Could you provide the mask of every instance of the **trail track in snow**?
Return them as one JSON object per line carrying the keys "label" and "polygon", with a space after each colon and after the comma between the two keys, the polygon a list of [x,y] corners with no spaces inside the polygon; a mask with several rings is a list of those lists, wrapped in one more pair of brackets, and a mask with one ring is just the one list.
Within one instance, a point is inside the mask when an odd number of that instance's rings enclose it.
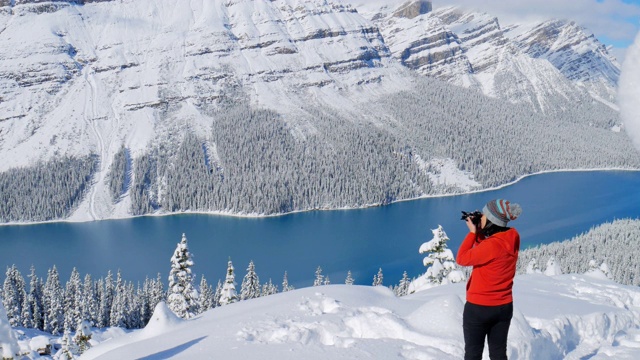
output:
{"label": "trail track in snow", "polygon": [[95,208],[98,183],[104,180],[104,174],[106,169],[104,167],[105,162],[104,160],[105,156],[104,141],[100,132],[96,125],[97,115],[96,105],[97,93],[95,82],[92,73],[91,75],[87,69],[84,76],[86,81],[90,88],[90,97],[85,96],[85,107],[84,116],[85,120],[96,136],[98,148],[100,166],[100,170],[95,174],[89,199],[89,208],[91,219],[94,220],[99,219]]}

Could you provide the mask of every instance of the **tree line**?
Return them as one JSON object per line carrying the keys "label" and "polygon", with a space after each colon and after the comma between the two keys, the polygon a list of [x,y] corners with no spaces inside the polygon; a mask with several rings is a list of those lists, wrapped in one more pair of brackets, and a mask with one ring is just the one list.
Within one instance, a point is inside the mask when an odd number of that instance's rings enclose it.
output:
{"label": "tree line", "polygon": [[[131,215],[181,211],[216,211],[234,213],[273,214],[324,208],[362,207],[422,196],[467,191],[452,184],[437,184],[429,176],[441,170],[429,164],[432,159],[453,159],[459,169],[468,172],[484,187],[492,187],[512,181],[522,175],[548,170],[590,168],[640,168],[640,156],[624,133],[610,131],[618,113],[590,103],[580,102],[569,108],[541,113],[526,104],[512,104],[503,100],[488,98],[473,90],[458,88],[436,80],[416,76],[412,89],[356,105],[355,113],[307,104],[294,113],[281,113],[275,110],[255,108],[239,95],[202,109],[203,115],[211,119],[211,131],[195,131],[187,121],[169,135],[155,140],[142,154],[132,157],[124,146],[113,157],[107,179],[112,201],[117,203],[124,195],[131,198]],[[0,205],[0,221],[39,221],[66,218],[82,198],[100,159],[89,155],[85,158],[66,158],[0,173],[0,193],[4,201]],[[179,115],[169,107],[161,116],[169,118]]]}
{"label": "tree line", "polygon": [[[94,279],[89,273],[82,277],[77,269],[73,269],[68,280],[64,284],[56,267],[49,269],[45,280],[36,276],[36,269],[32,267],[26,281],[15,265],[7,268],[0,293],[0,297],[11,326],[37,329],[56,335],[75,332],[85,323],[97,328],[116,327],[131,329],[142,328],[148,323],[157,304],[164,301],[170,309],[179,316],[187,319],[213,308],[237,302],[288,291],[295,289],[288,282],[288,276],[286,270],[280,287],[270,280],[261,282],[252,260],[249,264],[238,289],[235,269],[230,259],[227,265],[226,278],[213,287],[202,274],[198,282],[192,270],[194,263],[188,248],[186,236],[184,234],[171,258],[167,287],[159,273],[156,278],[146,278],[143,283],[136,284],[123,279],[120,270],[114,275],[110,270],[105,277]],[[322,267],[317,267],[312,286],[328,285],[332,282],[322,273]],[[375,276],[372,285],[383,286],[383,276],[381,268]],[[344,283],[351,285],[355,282],[349,271]],[[409,286],[406,274],[400,285]],[[407,295],[398,293],[397,286],[392,286],[398,295]]]}
{"label": "tree line", "polygon": [[547,170],[589,168],[640,168],[640,156],[624,133],[613,132],[610,128],[617,118],[617,112],[587,101],[561,111],[536,112],[529,104],[512,104],[503,100],[487,98],[476,91],[457,88],[433,79],[415,78],[414,90],[401,92],[365,103],[355,115],[325,107],[307,105],[297,114],[282,114],[272,110],[251,108],[244,100],[229,104],[209,114],[212,119],[210,135],[190,131],[149,147],[148,152],[134,159],[135,179],[132,186],[132,213],[139,214],[160,210],[169,211],[191,210],[267,214],[323,208],[359,207],[427,195],[462,192],[454,184],[434,184],[428,175],[440,171],[432,166],[423,166],[419,159],[449,158],[454,160],[460,170],[467,171],[484,187],[497,186],[514,180],[523,175]]}
{"label": "tree line", "polygon": [[65,157],[46,162],[42,161],[31,167],[16,168],[0,173],[0,222],[42,221],[65,218],[70,215],[85,196],[90,185],[97,167],[99,159],[94,154],[83,157]]}
{"label": "tree line", "polygon": [[540,269],[544,269],[545,265],[551,260],[555,261],[563,273],[584,273],[590,269],[590,262],[594,261],[597,264],[607,263],[609,275],[615,282],[622,284],[640,286],[640,262],[638,262],[638,241],[640,237],[640,219],[621,219],[598,226],[585,233],[565,241],[541,245],[520,251],[517,268],[519,274],[526,273],[527,266],[534,265]]}
{"label": "tree line", "polygon": [[[228,262],[225,279],[212,286],[203,275],[198,282],[193,271],[194,262],[188,248],[187,239],[184,233],[171,258],[167,288],[165,288],[161,275],[137,284],[123,279],[119,270],[115,276],[109,271],[105,277],[94,280],[89,273],[82,278],[75,267],[64,287],[55,266],[48,270],[46,280],[39,278],[32,266],[27,283],[15,265],[7,269],[0,294],[11,326],[38,329],[56,335],[77,331],[85,323],[98,327],[142,328],[148,323],[157,304],[164,301],[176,315],[188,319],[212,308],[292,290],[286,270],[280,287],[271,281],[261,282],[254,263],[250,261],[239,288],[236,279],[236,271],[230,258]],[[520,252],[517,268],[519,274],[530,273],[532,269],[553,268],[553,273],[583,273],[593,270],[597,264],[608,264],[607,275],[620,284],[640,285],[640,266],[637,261],[637,241],[640,237],[640,220],[625,219],[603,224],[583,234],[566,241],[537,246]],[[412,280],[405,271],[400,282],[388,287],[398,296],[404,296],[417,289],[464,281],[464,270],[456,266],[452,251],[447,248],[448,237],[441,226],[433,231],[434,238],[420,246],[420,253],[428,254],[423,261],[428,271]],[[313,286],[330,285],[331,281],[319,265],[313,278]],[[372,286],[384,286],[384,272],[380,269],[373,277]],[[351,286],[355,282],[350,271],[343,283]]]}

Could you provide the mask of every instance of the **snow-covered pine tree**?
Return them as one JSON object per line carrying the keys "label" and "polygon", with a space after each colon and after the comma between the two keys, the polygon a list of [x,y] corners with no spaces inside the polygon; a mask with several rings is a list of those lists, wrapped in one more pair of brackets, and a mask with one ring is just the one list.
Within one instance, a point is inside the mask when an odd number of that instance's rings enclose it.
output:
{"label": "snow-covered pine tree", "polygon": [[122,275],[119,269],[116,278],[116,282],[114,288],[113,302],[111,304],[111,310],[109,313],[109,326],[114,327],[126,328],[126,319],[125,315],[126,307],[125,291],[124,284],[122,279]]}
{"label": "snow-covered pine tree", "polygon": [[327,274],[324,278],[323,285],[330,285],[331,283],[328,275]]}
{"label": "snow-covered pine tree", "polygon": [[55,264],[52,269],[49,270],[43,293],[43,299],[45,315],[44,324],[44,331],[57,335],[62,333],[64,326],[64,292],[60,283],[59,275]]}
{"label": "snow-covered pine tree", "polygon": [[86,274],[84,278],[80,308],[80,317],[82,320],[86,320],[91,324],[96,324],[97,320],[97,316],[99,311],[99,298],[96,293],[96,288],[93,282],[90,274]]}
{"label": "snow-covered pine tree", "polygon": [[569,240],[547,244],[541,244],[535,247],[524,249],[519,253],[517,269],[518,274],[526,273],[526,268],[532,259],[536,259],[536,263],[540,269],[545,269],[545,265],[550,257],[555,257],[564,273],[584,273],[589,271],[589,260],[596,260],[596,264],[600,264],[605,261],[610,268],[610,275],[614,281],[621,284],[640,286],[640,262],[636,261],[638,246],[633,240],[640,238],[640,219],[621,219],[600,225],[588,231]]}
{"label": "snow-covered pine tree", "polygon": [[220,280],[219,279],[216,288],[214,292],[213,299],[213,306],[216,307],[220,306],[221,304],[220,300],[221,300],[223,288],[222,284]]}
{"label": "snow-covered pine tree", "polygon": [[40,330],[44,330],[44,326],[43,297],[43,287],[42,280],[37,277],[35,272],[35,268],[33,265],[31,268],[31,272],[29,276],[30,282],[30,288],[28,296],[28,300],[30,309],[33,317],[33,322],[32,320],[33,327]]}
{"label": "snow-covered pine tree", "polygon": [[0,301],[0,357],[3,359],[10,359],[17,358],[20,351],[20,347],[16,336],[9,322],[4,306],[2,305],[2,301]]}
{"label": "snow-covered pine tree", "polygon": [[382,286],[383,284],[383,273],[381,268],[379,268],[378,274],[374,275],[372,285],[375,286]]}
{"label": "snow-covered pine tree", "polygon": [[84,320],[78,323],[76,327],[76,332],[73,338],[74,343],[79,355],[81,355],[91,347],[90,341],[92,336],[90,321]]}
{"label": "snow-covered pine tree", "polygon": [[244,300],[251,299],[259,297],[261,294],[261,288],[258,275],[255,271],[255,264],[251,260],[248,266],[247,272],[243,279],[241,286],[240,300]]}
{"label": "snow-covered pine tree", "polygon": [[605,260],[604,263],[603,261],[599,267],[599,270],[603,272],[607,278],[611,279],[611,276],[610,269]]}
{"label": "snow-covered pine tree", "polygon": [[277,286],[273,284],[271,279],[270,278],[267,282],[262,285],[261,296],[267,296],[275,294],[278,292]]}
{"label": "snow-covered pine tree", "polygon": [[183,232],[181,241],[177,245],[171,260],[171,268],[169,276],[169,281],[167,301],[167,305],[174,313],[182,318],[187,319],[191,318],[198,314],[198,294],[193,284],[193,279],[195,275],[190,268],[194,265],[190,251],[189,253],[186,236]]}
{"label": "snow-covered pine tree", "polygon": [[201,279],[199,287],[200,294],[199,297],[199,309],[200,313],[204,312],[214,307],[214,291],[211,285],[209,285],[204,275],[201,275]]}
{"label": "snow-covered pine tree", "polygon": [[430,241],[423,243],[419,249],[419,253],[423,254],[428,252],[428,256],[424,258],[423,263],[428,269],[424,275],[428,283],[435,285],[460,282],[465,280],[465,276],[458,268],[456,264],[455,259],[451,250],[447,248],[447,243],[449,239],[442,227],[439,224],[438,228],[432,230],[433,237]]}
{"label": "snow-covered pine tree", "polygon": [[399,286],[397,283],[396,285],[392,285],[388,286],[388,287],[394,295],[398,296],[397,294]]}
{"label": "snow-covered pine tree", "polygon": [[97,307],[97,311],[92,315],[94,318],[93,326],[102,327],[103,321],[102,302],[104,298],[104,294],[105,290],[104,285],[104,278],[99,278],[95,283],[95,294]]}
{"label": "snow-covered pine tree", "polygon": [[140,306],[139,297],[136,293],[136,289],[132,281],[125,284],[126,294],[125,299],[126,297],[125,305],[126,303],[125,314],[125,326],[130,329],[133,328],[139,328],[143,326],[140,316]]}
{"label": "snow-covered pine tree", "polygon": [[234,268],[231,260],[229,258],[226,278],[223,287],[222,286],[219,302],[220,305],[225,305],[239,301],[238,298],[235,286],[236,286],[235,279]]}
{"label": "snow-covered pine tree", "polygon": [[[97,326],[102,328],[110,326],[111,321],[111,317],[110,319],[112,305],[115,292],[113,280],[113,276],[110,270],[109,270],[105,279],[104,280],[104,287],[101,294],[100,298],[99,313]],[[98,288],[102,288],[100,285]]]}
{"label": "snow-covered pine tree", "polygon": [[71,337],[69,330],[68,329],[64,331],[62,338],[60,339],[61,345],[61,349],[57,351],[53,357],[54,360],[74,360],[76,352],[76,347]]}
{"label": "snow-covered pine tree", "polygon": [[562,274],[562,270],[560,264],[556,261],[555,257],[550,257],[548,261],[547,262],[544,274],[548,276],[553,276],[560,275]]}
{"label": "snow-covered pine tree", "polygon": [[282,292],[286,292],[288,291],[293,290],[293,287],[289,285],[287,271],[284,272],[284,273],[282,285]]}
{"label": "snow-covered pine tree", "polygon": [[395,292],[396,296],[404,296],[408,294],[409,288],[411,281],[408,276],[407,271],[404,271],[401,279],[397,287],[395,288]]}
{"label": "snow-covered pine tree", "polygon": [[164,290],[164,286],[162,280],[161,274],[158,272],[156,279],[152,281],[151,291],[150,296],[150,301],[151,315],[158,303],[166,300],[166,293]]}
{"label": "snow-covered pine tree", "polygon": [[25,302],[26,292],[24,279],[15,265],[13,265],[9,268],[7,268],[5,280],[3,284],[2,299],[7,315],[9,322],[11,326],[22,326],[22,307]]}
{"label": "snow-covered pine tree", "polygon": [[142,287],[142,291],[140,293],[140,307],[139,314],[140,318],[141,326],[145,327],[151,317],[153,309],[151,308],[150,301],[151,303],[152,281],[147,277],[146,277]]}
{"label": "snow-covered pine tree", "polygon": [[347,276],[345,280],[345,284],[348,285],[353,285],[354,283],[354,279],[353,279],[351,271],[349,270],[347,274]]}
{"label": "snow-covered pine tree", "polygon": [[322,285],[324,277],[322,274],[322,268],[319,266],[318,266],[315,272],[315,279],[313,285],[314,286],[318,286]]}
{"label": "snow-covered pine tree", "polygon": [[65,284],[64,300],[65,328],[74,333],[76,325],[82,320],[81,317],[82,287],[79,273],[74,266],[69,281]]}
{"label": "snow-covered pine tree", "polygon": [[[130,325],[133,328],[143,328],[147,323],[147,314],[145,314],[145,310],[148,314],[148,298],[149,300],[148,294],[144,285],[141,287],[139,282],[135,290],[135,294],[132,290],[133,299],[132,301],[133,305],[133,309],[129,311]],[[132,288],[134,283],[131,283]]]}
{"label": "snow-covered pine tree", "polygon": [[127,296],[124,282],[122,278],[120,270],[118,270],[114,291],[115,291],[112,303],[110,314],[110,321],[109,326],[114,327],[126,328],[127,320],[126,314],[128,306],[126,296]]}
{"label": "snow-covered pine tree", "polygon": [[537,264],[537,260],[536,258],[532,258],[529,262],[526,268],[526,273],[528,274],[541,273],[541,272]]}
{"label": "snow-covered pine tree", "polygon": [[22,309],[22,326],[26,328],[34,328],[34,322],[32,310],[30,306],[29,299],[28,295],[25,295],[23,300]]}

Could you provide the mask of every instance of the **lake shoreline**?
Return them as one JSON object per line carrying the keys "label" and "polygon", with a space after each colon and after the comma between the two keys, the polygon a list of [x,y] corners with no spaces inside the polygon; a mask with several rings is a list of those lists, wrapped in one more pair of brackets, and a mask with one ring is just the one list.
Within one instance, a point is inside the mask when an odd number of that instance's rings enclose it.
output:
{"label": "lake shoreline", "polygon": [[64,219],[32,222],[16,222],[0,223],[0,227],[5,226],[24,226],[59,223],[85,223],[114,220],[125,220],[144,217],[159,217],[181,215],[203,215],[253,219],[258,219],[280,217],[295,214],[316,211],[340,211],[359,210],[390,205],[410,201],[435,198],[439,198],[474,194],[499,190],[513,185],[526,178],[541,175],[552,173],[591,172],[640,172],[640,169],[614,168],[605,168],[603,169],[569,169],[547,170],[521,176],[510,182],[498,186],[470,191],[457,193],[453,193],[429,195],[425,195],[417,197],[398,200],[393,201],[387,204],[368,204],[358,207],[328,208],[319,208],[293,211],[283,213],[267,214],[251,213],[247,214],[222,211],[194,211],[172,212],[163,212],[140,215],[134,215],[122,217],[112,217],[95,220],[68,220]]}
{"label": "lake shoreline", "polygon": [[618,171],[578,172],[572,171],[533,177],[490,193],[477,192],[462,196],[451,196],[372,207],[355,211],[309,211],[289,216],[253,217],[199,215],[194,213],[182,213],[177,216],[141,216],[118,221],[57,222],[35,226],[0,226],[0,264],[7,266],[14,264],[22,271],[34,266],[40,277],[48,276],[46,270],[55,265],[60,273],[69,274],[74,270],[98,276],[117,269],[128,279],[142,282],[158,273],[166,273],[169,259],[183,233],[189,238],[189,251],[196,255],[197,272],[209,279],[223,279],[230,257],[239,271],[252,260],[259,268],[261,279],[280,279],[287,270],[290,284],[306,284],[320,265],[330,279],[344,279],[349,270],[358,283],[370,283],[371,277],[383,268],[385,278],[396,284],[405,270],[410,275],[424,272],[423,255],[418,252],[420,245],[431,238],[433,229],[442,226],[450,240],[448,247],[455,250],[469,230],[460,219],[460,210],[474,209],[492,198],[504,198],[520,203],[526,213],[513,224],[521,235],[521,248],[570,239],[598,225],[623,218],[634,219],[640,217],[640,171]]}

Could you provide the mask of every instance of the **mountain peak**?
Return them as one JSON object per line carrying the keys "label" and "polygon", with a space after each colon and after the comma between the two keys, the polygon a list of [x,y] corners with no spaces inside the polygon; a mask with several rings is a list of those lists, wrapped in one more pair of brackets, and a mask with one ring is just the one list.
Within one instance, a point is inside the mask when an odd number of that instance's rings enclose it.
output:
{"label": "mountain peak", "polygon": [[401,17],[411,19],[429,12],[432,11],[432,5],[431,1],[425,0],[410,0],[402,5],[394,11],[393,16],[397,17]]}
{"label": "mountain peak", "polygon": [[603,83],[615,89],[620,73],[619,63],[609,52],[606,46],[597,39],[594,34],[574,21],[562,19],[554,19],[539,24],[530,30],[518,36],[514,39],[520,49],[525,53],[534,58],[545,59],[551,63],[567,78],[572,81],[583,84],[588,83]]}
{"label": "mountain peak", "polygon": [[[406,66],[424,75],[433,76],[457,85],[478,89],[488,96],[505,98],[513,103],[530,103],[535,109],[544,111],[557,106],[557,99],[565,99],[570,102],[590,97],[615,110],[615,89],[620,72],[618,63],[605,46],[588,30],[571,20],[555,19],[533,24],[513,24],[503,28],[498,18],[488,13],[473,11],[457,6],[447,6],[434,9],[424,16],[398,16],[399,12],[415,14],[419,2],[409,2],[395,10],[387,9],[386,15],[382,15],[372,20],[378,25],[385,41],[393,56]],[[509,85],[514,81],[523,86],[517,88]]]}

